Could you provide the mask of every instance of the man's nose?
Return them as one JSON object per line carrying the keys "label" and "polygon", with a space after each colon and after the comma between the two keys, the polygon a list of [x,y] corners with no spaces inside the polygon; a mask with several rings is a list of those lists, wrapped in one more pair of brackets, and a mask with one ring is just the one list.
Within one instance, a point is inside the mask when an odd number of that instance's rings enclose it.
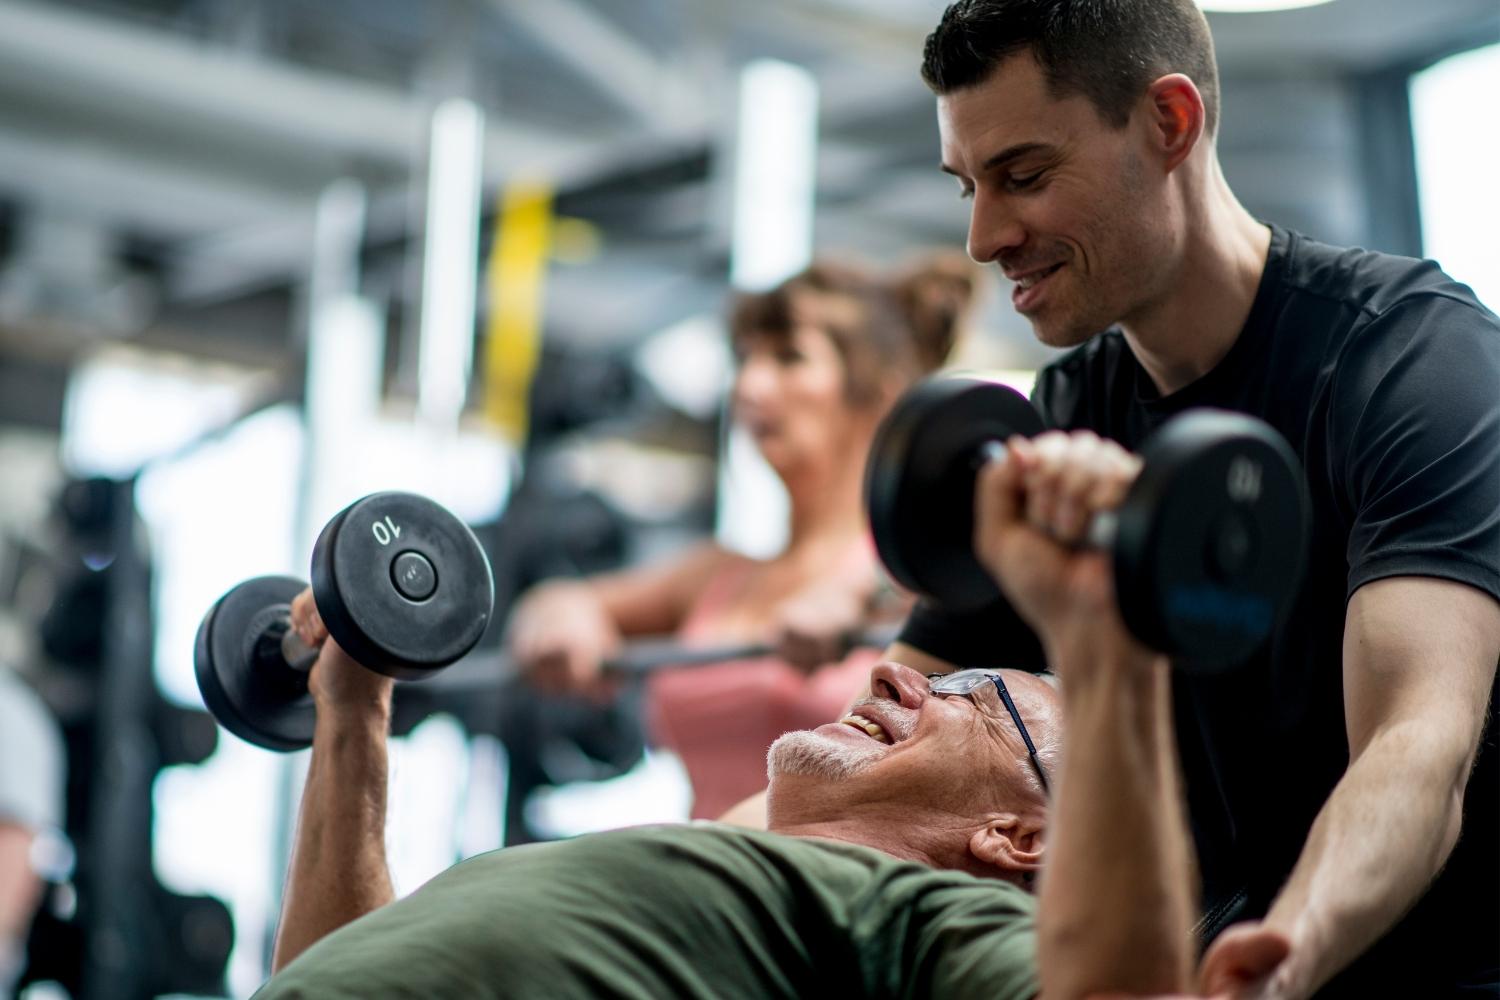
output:
{"label": "man's nose", "polygon": [[1025,242],[1025,230],[1012,208],[1005,199],[987,194],[982,190],[976,190],[973,198],[968,236],[968,253],[978,263],[990,263]]}
{"label": "man's nose", "polygon": [[872,668],[870,676],[870,689],[873,697],[895,702],[904,708],[917,709],[929,695],[929,685],[925,676],[912,668],[892,661],[881,661]]}

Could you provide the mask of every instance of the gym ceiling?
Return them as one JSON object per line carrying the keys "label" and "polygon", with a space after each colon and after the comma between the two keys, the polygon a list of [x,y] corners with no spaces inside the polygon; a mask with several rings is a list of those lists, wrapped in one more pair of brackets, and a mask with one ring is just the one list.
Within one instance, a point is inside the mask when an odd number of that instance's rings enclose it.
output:
{"label": "gym ceiling", "polygon": [[[502,184],[521,171],[547,176],[556,187],[558,213],[589,221],[603,237],[598,254],[551,269],[546,336],[588,348],[632,343],[687,316],[719,309],[725,294],[729,214],[723,155],[732,132],[737,68],[753,57],[774,56],[808,67],[821,88],[816,244],[878,260],[962,239],[966,214],[950,179],[937,172],[932,101],[915,74],[921,43],[943,6],[933,0],[161,0],[0,1],[0,422],[55,429],[67,368],[98,344],[120,341],[253,367],[285,368],[298,353],[298,306],[309,269],[314,201],[338,177],[358,178],[370,196],[363,256],[365,293],[387,307],[395,337],[410,329],[420,282],[421,187],[428,110],[442,96],[470,95],[487,111],[486,217]],[[1338,0],[1322,6],[1262,15],[1211,14],[1226,86],[1223,150],[1227,171],[1253,208],[1336,240],[1373,242],[1382,230],[1357,202],[1325,196],[1319,177],[1355,169],[1361,152],[1329,147],[1361,112],[1360,88],[1500,35],[1500,4],[1487,0]],[[1038,361],[1027,331],[999,314],[992,323],[1020,365]],[[1307,185],[1254,183],[1291,172],[1308,177]]]}

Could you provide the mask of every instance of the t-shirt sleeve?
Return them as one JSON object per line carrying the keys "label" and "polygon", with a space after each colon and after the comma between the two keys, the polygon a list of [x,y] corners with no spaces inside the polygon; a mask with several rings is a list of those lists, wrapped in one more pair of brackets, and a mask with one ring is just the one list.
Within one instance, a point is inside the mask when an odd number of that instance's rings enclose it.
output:
{"label": "t-shirt sleeve", "polygon": [[1004,599],[975,611],[953,612],[925,601],[918,604],[909,615],[898,637],[899,641],[961,668],[978,667],[1004,667],[1037,671],[1045,669],[1046,661],[1040,641],[1034,632]]}
{"label": "t-shirt sleeve", "polygon": [[881,895],[860,911],[852,929],[853,941],[864,970],[865,995],[897,997],[907,1000],[922,1000],[927,997],[1026,1000],[1040,992],[1036,956],[1036,899],[1020,889],[1005,883],[947,879],[927,873],[900,875],[880,881]]}
{"label": "t-shirt sleeve", "polygon": [[1355,339],[1341,361],[1333,399],[1333,442],[1344,442],[1342,456],[1335,452],[1333,474],[1342,474],[1343,497],[1353,515],[1347,550],[1349,595],[1372,580],[1399,575],[1433,576],[1467,583],[1500,599],[1500,320],[1480,307],[1442,295],[1402,301],[1371,322]]}
{"label": "t-shirt sleeve", "polygon": [[909,997],[982,998],[986,1000],[1030,1000],[1041,991],[1036,959],[1035,911],[1029,907],[1019,907],[998,897],[985,906],[955,910],[928,928],[936,960],[929,964],[930,977],[913,977],[914,984],[924,979],[919,988],[908,992]]}

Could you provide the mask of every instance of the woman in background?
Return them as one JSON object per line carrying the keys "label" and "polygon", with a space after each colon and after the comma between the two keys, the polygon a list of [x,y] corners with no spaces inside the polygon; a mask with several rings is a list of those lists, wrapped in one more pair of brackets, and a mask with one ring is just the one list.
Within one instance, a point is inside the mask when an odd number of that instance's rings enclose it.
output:
{"label": "woman in background", "polygon": [[873,434],[889,407],[914,380],[940,367],[953,349],[974,291],[974,267],[961,254],[941,254],[891,276],[821,261],[770,291],[739,297],[731,315],[730,336],[737,363],[731,398],[732,413],[785,486],[789,501],[788,541],[780,555],[760,561],[707,542],[666,563],[578,580],[550,581],[531,590],[515,608],[508,639],[511,654],[540,687],[580,692],[600,687],[600,664],[632,636],[673,633],[686,645],[770,642],[784,655],[657,673],[647,681],[648,724],[652,742],[678,753],[693,785],[693,817],[711,819],[765,787],[765,750],[782,733],[835,720],[859,691],[879,650],[836,651],[826,623],[862,621],[881,588],[881,575],[862,506],[863,471]]}

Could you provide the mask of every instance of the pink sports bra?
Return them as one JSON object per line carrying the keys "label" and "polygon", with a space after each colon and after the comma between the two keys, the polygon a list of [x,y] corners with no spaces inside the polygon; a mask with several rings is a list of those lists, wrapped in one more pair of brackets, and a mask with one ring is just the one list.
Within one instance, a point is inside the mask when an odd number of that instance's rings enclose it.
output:
{"label": "pink sports bra", "polygon": [[[766,786],[766,750],[774,740],[787,731],[810,728],[835,720],[863,688],[880,651],[860,648],[838,663],[826,665],[808,676],[774,656],[679,670],[664,670],[650,677],[647,688],[647,721],[652,742],[675,751],[683,761],[693,788],[693,819],[713,819]],[[742,593],[756,565],[742,562],[726,568],[712,578],[676,633],[686,642],[724,642],[751,638],[722,632],[722,621]],[[850,553],[873,569],[873,551],[866,542]]]}

